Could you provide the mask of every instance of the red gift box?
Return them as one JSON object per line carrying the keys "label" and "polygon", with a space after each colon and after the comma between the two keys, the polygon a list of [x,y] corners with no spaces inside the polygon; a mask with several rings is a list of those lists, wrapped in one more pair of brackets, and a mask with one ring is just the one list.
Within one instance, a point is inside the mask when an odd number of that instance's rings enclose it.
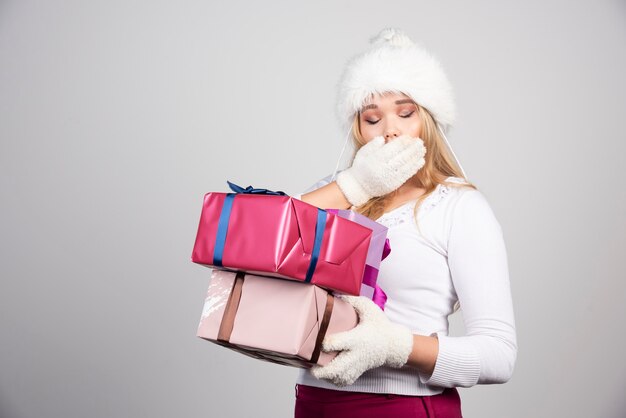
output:
{"label": "red gift box", "polygon": [[353,295],[359,295],[372,233],[371,229],[286,195],[211,192],[205,195],[198,231],[192,255],[192,262],[216,268],[308,282],[325,288]]}

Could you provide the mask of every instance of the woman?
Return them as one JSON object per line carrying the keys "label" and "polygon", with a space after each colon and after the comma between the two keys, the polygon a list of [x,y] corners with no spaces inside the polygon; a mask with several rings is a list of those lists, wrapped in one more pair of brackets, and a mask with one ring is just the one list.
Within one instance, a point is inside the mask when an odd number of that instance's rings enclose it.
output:
{"label": "woman", "polygon": [[[298,197],[304,201],[323,208],[352,208],[387,226],[392,252],[381,265],[378,283],[388,296],[384,312],[368,299],[361,297],[346,297],[359,314],[359,325],[352,331],[326,336],[322,349],[341,352],[329,365],[301,371],[296,388],[296,417],[369,417],[379,416],[408,417],[461,417],[460,400],[455,388],[508,381],[513,371],[517,348],[506,252],[500,226],[483,194],[468,182],[443,133],[454,122],[454,106],[450,84],[437,61],[398,30],[385,29],[375,38],[371,49],[353,59],[345,70],[339,86],[339,114],[345,127],[350,128],[357,151],[350,168],[339,173],[334,182],[329,176]],[[467,334],[460,337],[448,337],[448,316],[461,306]]]}

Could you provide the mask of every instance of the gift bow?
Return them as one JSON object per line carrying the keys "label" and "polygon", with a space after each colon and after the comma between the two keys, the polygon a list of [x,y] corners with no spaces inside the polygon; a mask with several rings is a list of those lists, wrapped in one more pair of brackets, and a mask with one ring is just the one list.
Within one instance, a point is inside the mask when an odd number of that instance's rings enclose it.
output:
{"label": "gift bow", "polygon": [[[218,222],[218,228],[216,236],[213,265],[223,267],[223,255],[233,201],[236,194],[252,194],[286,196],[286,193],[279,191],[273,191],[266,189],[257,189],[250,186],[244,188],[229,181],[226,182],[234,193],[227,193],[220,215]],[[306,273],[305,282],[310,283],[312,279],[319,259],[327,217],[327,212],[318,207],[313,249],[309,266]]]}
{"label": "gift bow", "polygon": [[236,193],[253,194],[281,195],[283,196],[287,193],[280,191],[273,191],[266,189],[258,189],[251,187],[253,186],[248,186],[244,188],[229,181],[227,182],[231,190]]}

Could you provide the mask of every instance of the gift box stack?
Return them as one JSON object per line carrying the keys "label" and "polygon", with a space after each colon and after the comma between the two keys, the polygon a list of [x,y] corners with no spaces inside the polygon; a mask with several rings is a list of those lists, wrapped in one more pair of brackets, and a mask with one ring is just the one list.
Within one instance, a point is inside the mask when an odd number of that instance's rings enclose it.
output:
{"label": "gift box stack", "polygon": [[205,195],[202,211],[191,261],[213,269],[197,335],[202,338],[255,358],[286,365],[308,368],[315,364],[326,365],[337,353],[321,351],[323,336],[354,328],[359,320],[351,305],[334,296],[340,294],[363,295],[371,298],[383,309],[385,299],[384,292],[375,284],[380,262],[388,253],[387,228],[357,213],[347,210],[323,210],[279,192],[264,189],[242,188],[229,182],[233,193],[212,192]]}

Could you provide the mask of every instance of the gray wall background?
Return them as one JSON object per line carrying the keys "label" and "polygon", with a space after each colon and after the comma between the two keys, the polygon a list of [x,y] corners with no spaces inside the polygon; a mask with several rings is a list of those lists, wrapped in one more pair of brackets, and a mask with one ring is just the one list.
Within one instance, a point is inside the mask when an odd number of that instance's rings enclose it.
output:
{"label": "gray wall background", "polygon": [[[515,373],[509,384],[461,389],[465,417],[624,417],[626,413],[625,276],[623,266],[626,243],[624,176],[626,87],[626,4],[622,1],[412,1],[273,2],[133,1],[5,1],[0,1],[0,417],[5,418],[64,417],[286,417],[292,414],[296,370],[255,361],[194,337],[210,271],[189,261],[204,192],[226,190],[225,180],[297,193],[333,170],[342,142],[333,114],[335,84],[347,58],[367,47],[367,40],[385,26],[399,26],[439,57],[455,86],[460,117],[450,139],[471,180],[485,193],[502,225],[508,250],[520,350]],[[463,333],[461,316],[452,317],[453,334]]]}

